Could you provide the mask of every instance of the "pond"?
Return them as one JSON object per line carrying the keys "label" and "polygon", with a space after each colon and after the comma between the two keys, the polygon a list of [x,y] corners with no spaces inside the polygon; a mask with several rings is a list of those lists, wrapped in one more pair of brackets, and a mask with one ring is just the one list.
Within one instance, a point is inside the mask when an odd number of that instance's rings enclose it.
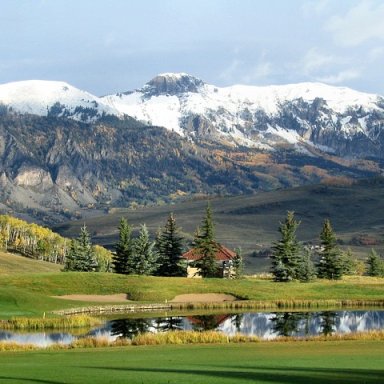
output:
{"label": "pond", "polygon": [[257,336],[263,339],[271,339],[281,336],[293,336],[300,337],[314,335],[327,335],[337,333],[341,334],[373,330],[384,330],[384,310],[341,310],[319,312],[265,312],[193,315],[144,318],[137,318],[115,319],[107,321],[104,325],[82,333],[78,329],[72,333],[67,331],[63,332],[16,332],[0,330],[0,341],[7,341],[22,344],[32,344],[44,347],[57,343],[68,344],[79,338],[88,336],[103,337],[112,340],[120,337],[131,338],[140,333],[149,332],[163,332],[175,330],[215,330],[223,332],[228,335],[239,333],[250,336]]}

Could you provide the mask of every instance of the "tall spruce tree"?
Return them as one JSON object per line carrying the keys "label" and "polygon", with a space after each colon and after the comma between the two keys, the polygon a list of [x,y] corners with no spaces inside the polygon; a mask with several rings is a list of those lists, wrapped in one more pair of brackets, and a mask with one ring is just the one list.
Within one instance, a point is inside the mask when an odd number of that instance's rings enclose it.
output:
{"label": "tall spruce tree", "polygon": [[77,249],[77,241],[73,238],[70,243],[70,246],[68,250],[65,258],[64,271],[76,271],[77,269],[76,260],[78,252]]}
{"label": "tall spruce tree", "polygon": [[243,267],[244,269],[243,261],[242,250],[240,247],[235,249],[236,254],[234,258],[232,260],[232,264],[233,274],[229,277],[237,278],[235,279],[239,279],[242,277],[243,273]]}
{"label": "tall spruce tree", "polygon": [[294,216],[294,212],[288,210],[287,216],[284,222],[280,224],[279,231],[281,234],[281,239],[273,245],[271,258],[272,260],[272,267],[271,271],[275,281],[286,282],[298,278],[298,268],[300,261],[301,247],[296,237],[296,232],[297,228],[300,224],[300,222],[296,221]]}
{"label": "tall spruce tree", "polygon": [[302,282],[308,282],[314,279],[316,275],[314,265],[311,259],[311,254],[310,250],[306,247],[305,246],[302,250],[301,257],[300,257],[297,269],[297,274],[296,278]]}
{"label": "tall spruce tree", "polygon": [[149,235],[147,228],[145,224],[141,225],[141,226],[138,238],[134,241],[134,273],[141,275],[149,275],[153,273],[158,267],[157,260],[158,256],[154,249],[155,242],[150,240]]}
{"label": "tall spruce tree", "polygon": [[71,245],[67,257],[69,262],[66,262],[65,269],[67,271],[77,271],[88,272],[95,271],[97,267],[97,263],[93,246],[92,245],[89,233],[84,223],[84,225],[81,229],[78,239],[71,241]]}
{"label": "tall spruce tree", "polygon": [[160,276],[186,276],[187,273],[185,261],[181,259],[183,248],[183,238],[179,233],[173,213],[170,213],[163,231],[158,234],[156,241],[156,247],[158,254],[158,262],[159,266],[156,274]]}
{"label": "tall spruce tree", "polygon": [[113,265],[115,273],[126,274],[130,274],[134,272],[134,246],[132,236],[132,230],[125,218],[121,218],[119,226],[119,240],[115,247],[115,254],[113,257]]}
{"label": "tall spruce tree", "polygon": [[325,219],[320,236],[321,244],[320,259],[317,266],[317,275],[319,278],[332,279],[341,279],[345,265],[343,265],[343,261],[341,256],[341,252],[337,246],[336,240],[336,236],[334,232],[329,219]]}
{"label": "tall spruce tree", "polygon": [[212,212],[210,204],[208,204],[206,210],[206,215],[202,222],[201,226],[196,232],[194,241],[196,250],[201,256],[201,258],[195,262],[195,266],[199,269],[202,277],[215,277],[217,274],[217,270],[218,270],[216,261],[217,245],[214,236],[214,226],[212,216]]}
{"label": "tall spruce tree", "polygon": [[384,275],[384,262],[374,249],[371,249],[370,254],[369,252],[368,258],[366,263],[367,267],[367,275],[370,276],[383,277]]}

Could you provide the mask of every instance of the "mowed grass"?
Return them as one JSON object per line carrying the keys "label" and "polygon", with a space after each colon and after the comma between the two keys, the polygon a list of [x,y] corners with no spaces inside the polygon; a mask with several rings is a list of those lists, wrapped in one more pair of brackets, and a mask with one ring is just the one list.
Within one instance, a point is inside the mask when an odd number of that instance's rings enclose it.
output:
{"label": "mowed grass", "polygon": [[384,279],[380,278],[360,277],[352,277],[337,281],[325,281],[319,280],[309,283],[276,283],[270,280],[251,278],[246,278],[238,280],[170,278],[147,276],[129,276],[107,273],[91,273],[62,272],[52,273],[0,275],[0,318],[6,318],[17,315],[40,315],[44,312],[72,307],[79,307],[87,305],[93,305],[97,303],[91,303],[58,299],[51,296],[74,294],[83,294],[96,295],[125,293],[130,300],[139,303],[163,303],[168,302],[176,296],[182,294],[205,293],[221,293],[230,294],[240,299],[262,302],[279,301],[293,306],[294,302],[307,301],[313,302],[320,301],[340,300],[361,301],[382,301],[384,297]]}
{"label": "mowed grass", "polygon": [[162,384],[219,383],[228,384],[237,383],[278,383],[299,384],[382,383],[384,375],[384,343],[376,341],[346,341],[330,342],[296,342],[276,343],[272,342],[249,344],[210,345],[121,347],[58,351],[0,352],[0,382],[5,383],[65,383],[69,384],[98,383]]}

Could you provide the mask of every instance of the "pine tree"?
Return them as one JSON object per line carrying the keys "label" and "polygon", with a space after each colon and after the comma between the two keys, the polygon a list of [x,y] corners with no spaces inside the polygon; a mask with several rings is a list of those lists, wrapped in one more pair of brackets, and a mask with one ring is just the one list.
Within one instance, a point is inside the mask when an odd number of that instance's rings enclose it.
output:
{"label": "pine tree", "polygon": [[368,258],[366,263],[367,265],[367,275],[370,276],[383,277],[384,275],[384,262],[373,248],[369,253]]}
{"label": "pine tree", "polygon": [[158,267],[157,260],[157,255],[154,249],[155,242],[150,241],[149,234],[147,228],[144,223],[141,227],[138,238],[134,241],[134,265],[133,272],[140,275],[149,275],[153,273]]}
{"label": "pine tree", "polygon": [[317,266],[318,272],[317,274],[319,278],[334,279],[340,279],[342,276],[344,267],[341,256],[341,253],[337,246],[336,241],[336,236],[332,228],[330,221],[327,218],[324,222],[322,230],[320,235],[321,245],[320,258],[319,262]]}
{"label": "pine tree", "polygon": [[297,269],[297,275],[296,277],[299,281],[304,282],[308,282],[314,279],[316,275],[314,265],[311,259],[311,255],[310,251],[307,247],[303,247],[302,252],[301,257],[300,257]]}
{"label": "pine tree", "polygon": [[237,279],[241,278],[243,273],[243,261],[242,252],[241,248],[236,248],[235,250],[236,254],[234,258],[232,259],[233,277]]}
{"label": "pine tree", "polygon": [[206,215],[203,220],[201,228],[197,230],[194,241],[196,250],[202,257],[195,262],[195,266],[199,268],[201,276],[206,277],[215,277],[217,274],[217,267],[216,258],[217,248],[217,244],[214,238],[214,226],[212,216],[212,211],[209,203],[206,209]]}
{"label": "pine tree", "polygon": [[301,247],[296,237],[296,229],[301,224],[294,219],[294,212],[288,210],[287,216],[284,222],[280,224],[279,231],[281,234],[281,240],[274,243],[273,250],[271,257],[272,261],[272,267],[271,271],[275,281],[280,281],[284,282],[299,278],[297,272],[300,260]]}
{"label": "pine tree", "polygon": [[90,272],[90,271],[94,271],[97,266],[97,263],[94,250],[91,241],[90,235],[85,225],[81,229],[79,238],[78,239],[78,247],[79,255],[78,259],[79,270]]}
{"label": "pine tree", "polygon": [[157,271],[157,275],[162,276],[186,276],[186,263],[181,258],[183,247],[183,237],[179,235],[179,229],[177,228],[175,219],[172,212],[171,213],[162,232],[159,233],[156,240],[156,247],[159,257],[158,261],[159,267]]}
{"label": "pine tree", "polygon": [[81,229],[80,234],[77,240],[72,240],[70,248],[67,257],[68,261],[66,263],[64,270],[69,271],[77,271],[88,272],[95,271],[97,267],[97,263],[94,250],[91,241],[89,233],[86,228],[85,224]]}
{"label": "pine tree", "polygon": [[132,231],[130,226],[125,218],[121,218],[119,226],[119,240],[115,247],[115,254],[113,258],[113,263],[114,269],[116,273],[124,274],[128,274],[133,273],[134,268],[133,264],[134,250],[133,240],[131,236]]}
{"label": "pine tree", "polygon": [[78,255],[77,246],[78,248],[77,241],[73,238],[70,243],[70,246],[68,250],[67,254],[65,258],[64,271],[76,271],[77,269],[76,263],[77,253]]}

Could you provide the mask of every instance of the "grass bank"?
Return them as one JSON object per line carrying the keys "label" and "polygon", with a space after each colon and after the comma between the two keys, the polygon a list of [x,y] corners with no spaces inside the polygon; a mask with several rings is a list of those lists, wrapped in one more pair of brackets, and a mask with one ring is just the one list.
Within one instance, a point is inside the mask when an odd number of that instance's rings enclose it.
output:
{"label": "grass bank", "polygon": [[211,384],[272,383],[318,384],[363,383],[381,383],[384,376],[384,345],[381,341],[368,340],[336,341],[322,342],[288,341],[284,343],[210,344],[206,345],[173,345],[107,348],[18,352],[0,352],[1,371],[0,376],[1,382],[14,384],[27,382],[66,383],[74,384],[87,382],[97,383],[128,383],[132,384],[153,383],[159,384],[172,383],[202,383]]}
{"label": "grass bank", "polygon": [[7,330],[46,330],[59,329],[61,330],[77,328],[88,328],[93,326],[100,325],[104,322],[102,318],[96,318],[85,315],[75,315],[73,316],[58,317],[56,318],[52,317],[50,318],[39,318],[31,317],[27,318],[23,317],[18,317],[7,320],[0,321],[0,328]]}
{"label": "grass bank", "polygon": [[[219,293],[230,294],[240,299],[249,301],[242,304],[240,302],[224,303],[235,308],[241,305],[256,308],[307,308],[321,306],[329,306],[378,305],[384,300],[384,279],[380,278],[360,277],[349,277],[339,281],[327,281],[319,280],[309,283],[276,283],[266,279],[248,278],[238,280],[170,278],[146,276],[128,276],[106,273],[54,273],[0,275],[0,319],[15,316],[41,316],[45,312],[68,308],[100,305],[104,307],[106,303],[82,302],[58,299],[51,297],[56,295],[79,294],[95,295],[125,293],[131,301],[126,304],[139,303],[167,303],[177,295],[196,293]],[[195,304],[195,308],[208,308],[212,304]],[[188,308],[188,303],[182,305]]]}

